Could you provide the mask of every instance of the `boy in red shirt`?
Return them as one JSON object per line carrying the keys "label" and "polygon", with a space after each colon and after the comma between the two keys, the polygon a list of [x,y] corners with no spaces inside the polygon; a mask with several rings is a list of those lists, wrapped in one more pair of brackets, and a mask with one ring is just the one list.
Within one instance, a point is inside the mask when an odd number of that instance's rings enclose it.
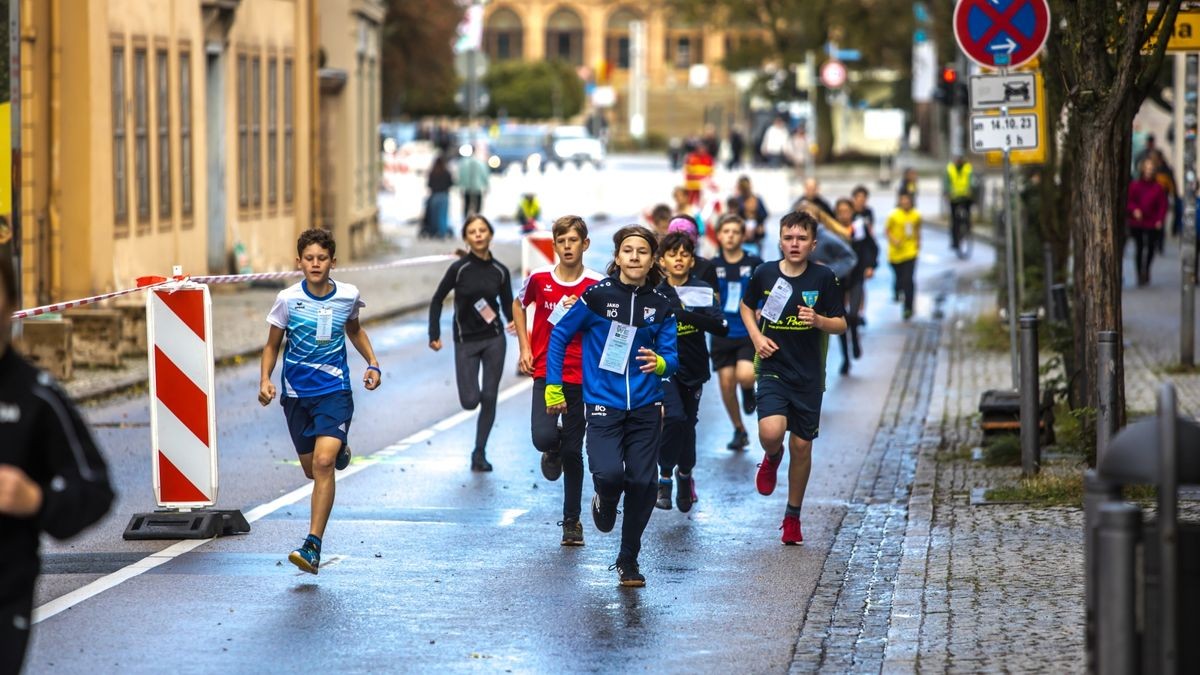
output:
{"label": "boy in red shirt", "polygon": [[[552,481],[564,474],[563,534],[561,542],[562,546],[582,546],[584,542],[580,517],[584,471],[582,451],[586,425],[582,395],[581,336],[576,336],[568,346],[563,374],[567,410],[560,416],[546,413],[545,399],[546,356],[551,330],[587,288],[605,277],[584,267],[583,255],[590,245],[587,227],[583,219],[576,216],[564,216],[554,222],[552,232],[558,264],[537,269],[531,272],[514,302],[513,315],[520,347],[520,369],[534,378],[531,421],[533,444],[542,454],[541,466],[544,477]],[[533,304],[534,318],[532,328],[527,328],[526,308]]]}

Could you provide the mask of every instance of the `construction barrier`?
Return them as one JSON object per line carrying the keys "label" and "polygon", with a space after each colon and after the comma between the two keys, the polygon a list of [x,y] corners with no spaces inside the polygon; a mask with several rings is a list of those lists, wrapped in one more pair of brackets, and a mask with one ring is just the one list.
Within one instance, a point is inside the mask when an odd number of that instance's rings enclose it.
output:
{"label": "construction barrier", "polygon": [[556,265],[557,259],[554,249],[554,238],[550,232],[537,231],[524,235],[522,243],[522,278],[527,278],[532,271],[548,265]]}

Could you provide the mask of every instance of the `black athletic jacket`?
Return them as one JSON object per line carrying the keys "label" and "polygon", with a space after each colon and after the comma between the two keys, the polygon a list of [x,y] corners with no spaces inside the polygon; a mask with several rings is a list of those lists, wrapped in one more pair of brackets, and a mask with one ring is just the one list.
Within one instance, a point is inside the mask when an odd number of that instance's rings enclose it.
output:
{"label": "black athletic jacket", "polygon": [[0,606],[32,592],[34,580],[39,571],[39,533],[44,531],[59,539],[73,536],[105,515],[115,497],[108,481],[107,469],[89,431],[71,402],[49,375],[38,370],[8,348],[0,358],[0,465],[17,466],[42,487],[43,506],[35,517],[20,519],[0,514],[0,548],[3,558],[0,568]]}
{"label": "black athletic jacket", "polygon": [[[482,340],[504,334],[505,326],[500,320],[501,313],[508,322],[512,321],[513,292],[509,270],[496,259],[485,260],[469,252],[450,266],[435,292],[429,308],[429,341],[440,340],[440,323],[443,302],[450,292],[454,292],[454,317],[453,338],[455,342]],[[486,322],[474,305],[482,298],[496,316],[491,322]]]}
{"label": "black athletic jacket", "polygon": [[[696,387],[710,380],[709,353],[705,332],[724,337],[729,334],[729,326],[718,300],[718,292],[713,289],[713,304],[706,306],[684,307],[677,290],[664,280],[656,290],[668,298],[677,320],[677,348],[679,356],[679,367],[671,379],[689,387]],[[683,286],[710,289],[706,282],[692,277]]]}

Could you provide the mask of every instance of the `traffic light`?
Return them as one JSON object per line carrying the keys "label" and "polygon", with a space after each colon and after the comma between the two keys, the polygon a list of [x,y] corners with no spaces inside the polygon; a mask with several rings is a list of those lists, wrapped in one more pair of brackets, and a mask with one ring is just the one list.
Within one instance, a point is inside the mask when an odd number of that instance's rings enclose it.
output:
{"label": "traffic light", "polygon": [[941,71],[937,87],[934,96],[935,100],[946,105],[966,105],[968,95],[966,84],[960,81],[959,74],[956,68],[952,66],[944,66]]}

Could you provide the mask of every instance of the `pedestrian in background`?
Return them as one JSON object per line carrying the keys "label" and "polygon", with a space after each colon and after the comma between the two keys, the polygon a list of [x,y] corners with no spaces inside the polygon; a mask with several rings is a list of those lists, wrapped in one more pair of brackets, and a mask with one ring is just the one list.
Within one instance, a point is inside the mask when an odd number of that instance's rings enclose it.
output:
{"label": "pedestrian in background", "polygon": [[958,251],[961,236],[971,229],[971,210],[974,200],[976,185],[972,164],[960,155],[944,169],[943,192],[950,206],[951,224],[951,249]]}
{"label": "pedestrian in background", "polygon": [[754,192],[749,175],[743,175],[738,178],[736,185],[736,192],[734,196],[734,208],[731,212],[739,216],[745,224],[745,232],[744,243],[754,252],[759,252],[764,237],[768,213],[761,195]]}
{"label": "pedestrian in background", "polygon": [[791,133],[784,151],[786,160],[793,170],[794,179],[801,182],[805,179],[809,163],[811,159],[811,149],[805,126],[801,124]]}
{"label": "pedestrian in background", "polygon": [[783,117],[779,115],[765,131],[760,146],[760,151],[769,168],[778,168],[783,166],[786,160],[785,154],[789,144],[789,134],[786,122]]}
{"label": "pedestrian in background", "polygon": [[847,331],[838,336],[843,358],[843,363],[839,373],[844,376],[850,373],[852,359],[861,358],[862,352],[859,334],[859,310],[864,292],[864,281],[872,277],[877,263],[877,246],[861,218],[857,217],[852,200],[841,198],[834,204],[837,221],[851,230],[850,248],[854,251],[856,263],[843,283],[843,290],[846,300],[846,313]]}
{"label": "pedestrian in background", "polygon": [[105,464],[89,430],[72,402],[48,374],[37,369],[11,348],[11,314],[18,309],[16,278],[10,258],[0,255],[0,543],[5,557],[0,565],[0,673],[19,673],[24,659],[31,630],[34,593],[40,565],[39,544],[42,532],[61,540],[75,535],[105,516],[114,499]]}
{"label": "pedestrian in background", "polygon": [[624,494],[624,512],[620,550],[613,566],[621,586],[641,587],[646,584],[638,563],[642,535],[654,509],[663,408],[662,378],[669,377],[677,370],[676,321],[667,298],[656,290],[662,274],[654,262],[655,235],[642,226],[627,225],[613,235],[614,257],[608,268],[609,278],[589,287],[553,329],[548,349],[545,400],[547,414],[560,414],[568,408],[563,389],[563,369],[567,345],[582,333],[583,395],[587,425],[586,441],[589,467],[593,477],[595,493],[592,502],[592,515],[597,531],[608,533],[615,527],[618,504]]}
{"label": "pedestrian in background", "polygon": [[907,321],[913,316],[915,300],[915,267],[919,253],[920,239],[921,215],[913,206],[911,193],[901,193],[898,205],[889,215],[886,225],[886,232],[888,240],[888,259],[895,273],[897,292],[903,297],[903,319]]}
{"label": "pedestrian in background", "polygon": [[489,188],[490,170],[480,158],[480,151],[476,148],[472,153],[461,158],[459,162],[457,184],[462,194],[463,204],[463,217],[464,221],[472,215],[482,213],[483,198]]}
{"label": "pedestrian in background", "polygon": [[1148,158],[1141,163],[1141,175],[1135,180],[1131,181],[1128,188],[1126,208],[1127,224],[1135,243],[1135,264],[1138,286],[1147,286],[1150,282],[1150,272],[1155,250],[1157,236],[1162,230],[1168,207],[1168,194],[1156,178],[1154,159]]}
{"label": "pedestrian in background", "polygon": [[901,194],[909,193],[914,209],[917,205],[917,196],[919,187],[918,182],[918,176],[915,168],[909,167],[904,169],[902,176],[897,189],[897,201]]}
{"label": "pedestrian in background", "polygon": [[429,194],[427,205],[428,228],[432,236],[440,238],[449,238],[451,234],[449,223],[449,192],[453,184],[453,178],[447,166],[445,155],[439,155],[431,166],[427,179]]}
{"label": "pedestrian in background", "polygon": [[514,333],[512,280],[508,268],[493,257],[489,247],[495,232],[491,223],[481,215],[474,215],[463,224],[462,236],[468,247],[467,253],[451,265],[436,289],[429,307],[429,347],[435,351],[441,351],[441,315],[443,302],[450,293],[454,292],[454,312],[453,333],[456,382],[460,403],[464,410],[480,409],[471,461],[471,471],[489,472],[494,469],[486,457],[486,445],[495,420],[499,387],[506,350],[505,325],[499,318],[503,311],[509,333]]}
{"label": "pedestrian in background", "polygon": [[344,470],[352,459],[348,439],[354,409],[346,346],[348,340],[368,363],[362,380],[369,391],[377,388],[383,376],[368,337],[359,320],[359,309],[364,306],[356,286],[329,278],[336,261],[336,242],[326,229],[308,229],[298,237],[296,265],[305,275],[299,283],[280,291],[266,319],[271,327],[261,356],[259,402],[266,407],[278,394],[271,377],[283,345],[282,391],[281,401],[291,438],[305,476],[313,481],[309,532],[301,546],[289,554],[289,561],[305,572],[318,575],[322,542],[335,497],[335,470]]}
{"label": "pedestrian in background", "polygon": [[745,145],[745,138],[743,133],[738,125],[731,125],[729,130],[728,139],[728,144],[730,152],[730,156],[726,165],[727,170],[731,171],[742,165]]}

